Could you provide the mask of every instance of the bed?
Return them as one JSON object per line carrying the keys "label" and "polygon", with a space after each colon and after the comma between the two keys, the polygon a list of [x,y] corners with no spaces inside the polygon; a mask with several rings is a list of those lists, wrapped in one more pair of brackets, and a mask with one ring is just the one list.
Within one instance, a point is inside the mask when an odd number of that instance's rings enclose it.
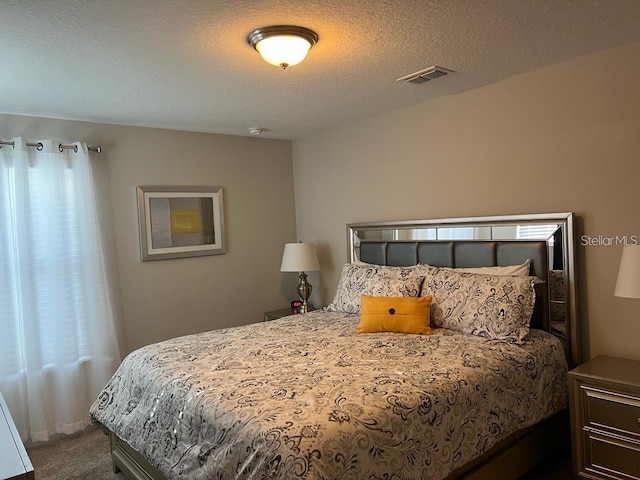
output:
{"label": "bed", "polygon": [[[549,291],[549,246],[547,240],[446,240],[366,238],[367,224],[348,225],[350,261],[344,266],[334,300],[325,309],[272,321],[177,338],[139,349],[127,357],[91,409],[92,420],[110,433],[114,468],[132,479],[373,479],[516,478],[551,452],[568,446],[566,373],[571,354],[551,331]],[[453,278],[471,286],[469,291],[508,291],[509,306],[499,319],[511,318],[512,307],[530,317],[532,328],[522,331],[521,325],[505,336],[504,329],[493,324],[452,324],[447,301],[456,303],[455,296],[447,298],[441,285],[451,284]],[[392,332],[358,333],[365,315],[365,296],[425,298],[427,291],[440,300],[430,307],[432,327],[430,336]],[[463,267],[511,267],[527,263],[528,274],[521,277],[462,271]],[[532,292],[531,311],[524,307],[527,288]],[[567,223],[556,219],[568,235]]]}

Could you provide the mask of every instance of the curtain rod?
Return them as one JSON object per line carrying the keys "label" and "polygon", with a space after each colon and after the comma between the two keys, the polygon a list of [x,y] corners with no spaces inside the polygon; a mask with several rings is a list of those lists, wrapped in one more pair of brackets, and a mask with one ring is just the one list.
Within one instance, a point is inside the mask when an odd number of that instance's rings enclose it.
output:
{"label": "curtain rod", "polygon": [[[58,146],[60,153],[65,149],[72,149],[77,153],[77,145],[68,145],[60,143]],[[88,146],[87,149],[92,152],[97,153],[101,153],[101,145],[96,145],[94,146]],[[43,148],[43,144],[39,142],[37,143],[31,143],[27,142],[26,145],[31,147],[35,147],[40,152]],[[4,141],[0,140],[0,146],[5,145],[15,146],[15,143],[12,141]]]}

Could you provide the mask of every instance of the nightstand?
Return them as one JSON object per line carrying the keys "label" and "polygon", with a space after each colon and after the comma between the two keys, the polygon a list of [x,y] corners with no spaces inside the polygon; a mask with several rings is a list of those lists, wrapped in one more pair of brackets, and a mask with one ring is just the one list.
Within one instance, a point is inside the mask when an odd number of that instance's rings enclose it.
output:
{"label": "nightstand", "polygon": [[596,479],[640,479],[640,362],[605,356],[600,356],[581,365],[569,373],[569,386],[571,417],[573,468],[579,478]]}
{"label": "nightstand", "polygon": [[281,309],[264,312],[264,321],[268,321],[275,320],[282,317],[295,314],[295,313],[291,307]]}

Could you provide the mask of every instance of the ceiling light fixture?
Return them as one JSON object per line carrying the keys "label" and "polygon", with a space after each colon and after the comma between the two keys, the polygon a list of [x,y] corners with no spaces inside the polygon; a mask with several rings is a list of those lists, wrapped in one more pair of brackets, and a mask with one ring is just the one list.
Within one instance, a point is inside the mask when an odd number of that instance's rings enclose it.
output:
{"label": "ceiling light fixture", "polygon": [[303,61],[311,47],[317,43],[318,39],[318,35],[311,30],[303,27],[286,25],[278,25],[259,28],[251,32],[247,37],[247,42],[256,50],[257,50],[265,61],[273,65],[279,66],[285,69],[290,66],[295,65]]}

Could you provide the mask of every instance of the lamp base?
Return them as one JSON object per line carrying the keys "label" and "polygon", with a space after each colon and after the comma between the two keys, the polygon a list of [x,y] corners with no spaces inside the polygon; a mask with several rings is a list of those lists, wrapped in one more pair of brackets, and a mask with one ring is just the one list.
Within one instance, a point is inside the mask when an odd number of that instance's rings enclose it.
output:
{"label": "lamp base", "polygon": [[311,294],[312,290],[312,286],[307,280],[307,275],[302,271],[299,276],[300,281],[297,288],[298,293],[302,301],[302,305],[298,308],[300,313],[306,313],[310,311],[310,306],[308,300]]}

